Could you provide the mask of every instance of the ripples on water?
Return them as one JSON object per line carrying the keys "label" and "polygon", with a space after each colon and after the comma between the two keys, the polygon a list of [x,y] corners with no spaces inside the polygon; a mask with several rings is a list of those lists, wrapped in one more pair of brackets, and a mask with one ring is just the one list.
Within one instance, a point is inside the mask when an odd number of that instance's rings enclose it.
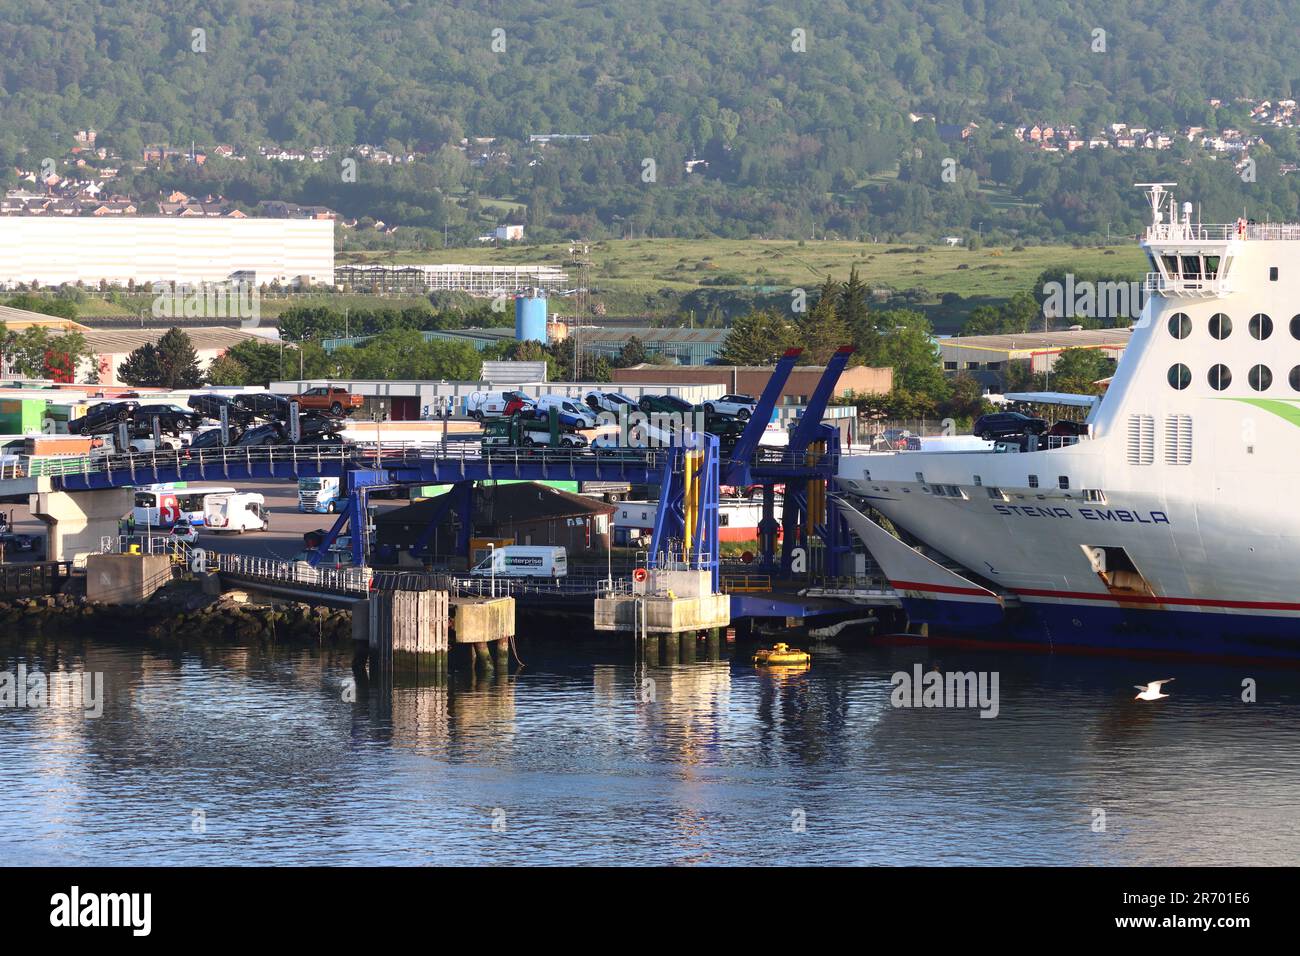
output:
{"label": "ripples on water", "polygon": [[[1300,853],[1300,676],[1288,671],[895,648],[827,647],[807,674],[774,675],[749,666],[747,649],[722,651],[731,661],[635,666],[630,646],[605,639],[564,648],[524,643],[525,671],[497,680],[454,676],[449,687],[359,686],[355,703],[343,699],[351,661],[346,652],[236,646],[172,650],[72,641],[36,643],[2,640],[0,667],[104,671],[107,701],[99,720],[71,710],[0,710],[0,790],[4,795],[0,864],[467,864],[500,863],[709,864],[979,864],[1294,864]],[[945,670],[998,670],[1002,710],[996,719],[978,719],[977,711],[893,709],[890,674],[919,662]],[[1152,705],[1132,701],[1131,685],[1173,673],[1172,698]],[[1239,685],[1246,676],[1258,679],[1259,704],[1242,704]],[[1094,807],[1106,810],[1106,832],[1092,830]],[[207,832],[193,833],[194,811],[203,811]],[[802,812],[806,831],[791,826]]]}

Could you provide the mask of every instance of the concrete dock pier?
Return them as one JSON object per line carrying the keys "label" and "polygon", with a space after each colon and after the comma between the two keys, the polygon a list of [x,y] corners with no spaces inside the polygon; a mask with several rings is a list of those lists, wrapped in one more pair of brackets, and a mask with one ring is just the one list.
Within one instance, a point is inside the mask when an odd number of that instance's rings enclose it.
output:
{"label": "concrete dock pier", "polygon": [[647,570],[644,581],[633,582],[631,593],[598,597],[595,602],[594,623],[595,630],[631,632],[641,637],[652,634],[677,635],[727,627],[730,623],[730,595],[713,593],[711,575],[707,570],[652,569]]}

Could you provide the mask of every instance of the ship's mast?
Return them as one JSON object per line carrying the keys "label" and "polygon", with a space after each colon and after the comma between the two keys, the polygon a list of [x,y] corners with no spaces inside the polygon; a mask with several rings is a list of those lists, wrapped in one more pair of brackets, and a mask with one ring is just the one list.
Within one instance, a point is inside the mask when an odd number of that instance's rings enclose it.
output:
{"label": "ship's mast", "polygon": [[[1166,193],[1166,188],[1176,186],[1175,182],[1163,182],[1161,183],[1136,183],[1134,187],[1145,188],[1152,215],[1152,225],[1159,225],[1163,218],[1162,207],[1167,194],[1171,204],[1173,200],[1172,194]],[[1170,222],[1176,221],[1171,211]]]}

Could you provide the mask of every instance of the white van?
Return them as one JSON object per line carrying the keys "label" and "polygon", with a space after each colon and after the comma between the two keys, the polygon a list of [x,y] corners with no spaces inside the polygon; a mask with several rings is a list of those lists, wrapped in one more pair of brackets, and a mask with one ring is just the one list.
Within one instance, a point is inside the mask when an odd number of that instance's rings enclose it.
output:
{"label": "white van", "polygon": [[472,576],[492,576],[518,578],[555,578],[567,576],[567,552],[564,546],[530,546],[510,545],[492,550],[482,561],[470,570]]}
{"label": "white van", "polygon": [[550,408],[556,408],[560,415],[561,423],[570,427],[587,428],[594,427],[598,424],[597,413],[577,399],[561,395],[550,394],[539,396],[534,402],[535,417],[541,420],[546,418]]}
{"label": "white van", "polygon": [[265,504],[264,496],[260,493],[246,493],[208,494],[204,501],[204,522],[209,532],[220,533],[224,532],[269,531],[269,512]]}
{"label": "white van", "polygon": [[519,410],[522,406],[531,405],[531,401],[526,394],[515,389],[500,391],[476,391],[467,396],[465,403],[465,412],[469,417],[480,420],[502,416]]}

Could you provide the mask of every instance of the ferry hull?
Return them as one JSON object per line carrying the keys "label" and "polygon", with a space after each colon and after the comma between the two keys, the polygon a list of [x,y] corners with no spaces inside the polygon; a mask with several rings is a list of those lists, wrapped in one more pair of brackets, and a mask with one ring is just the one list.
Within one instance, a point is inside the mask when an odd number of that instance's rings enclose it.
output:
{"label": "ferry hull", "polygon": [[997,620],[990,620],[990,607],[985,602],[950,599],[905,597],[901,601],[911,624],[928,624],[930,639],[952,638],[966,644],[1000,647],[1012,646],[1047,651],[1075,651],[1136,656],[1179,656],[1280,661],[1288,659],[1300,665],[1300,617],[1293,613],[1255,613],[1099,606],[1092,602],[1026,603],[1000,613]]}

